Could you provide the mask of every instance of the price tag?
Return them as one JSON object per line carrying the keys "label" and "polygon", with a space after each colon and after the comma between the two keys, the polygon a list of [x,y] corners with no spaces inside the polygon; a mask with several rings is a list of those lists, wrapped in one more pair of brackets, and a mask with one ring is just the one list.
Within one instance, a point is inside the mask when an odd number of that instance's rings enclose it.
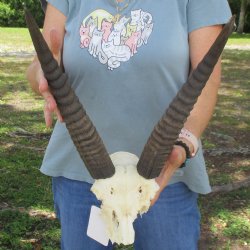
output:
{"label": "price tag", "polygon": [[109,238],[107,235],[106,225],[101,217],[100,212],[100,208],[96,207],[97,206],[92,206],[91,208],[89,221],[87,231],[87,235],[91,238],[102,244],[102,245],[107,246],[109,242]]}

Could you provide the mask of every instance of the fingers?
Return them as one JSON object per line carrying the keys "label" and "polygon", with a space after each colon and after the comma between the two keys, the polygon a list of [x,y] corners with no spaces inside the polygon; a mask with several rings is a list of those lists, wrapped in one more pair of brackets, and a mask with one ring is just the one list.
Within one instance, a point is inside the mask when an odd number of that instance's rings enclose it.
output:
{"label": "fingers", "polygon": [[151,207],[156,202],[159,197],[162,190],[166,187],[174,173],[186,159],[186,153],[184,149],[182,147],[178,146],[174,146],[174,147],[166,163],[159,176],[155,179],[158,184],[160,188],[151,202]]}
{"label": "fingers", "polygon": [[47,128],[52,126],[53,119],[52,118],[53,114],[56,114],[57,118],[60,122],[63,122],[63,119],[60,112],[58,108],[55,100],[51,93],[48,91],[43,91],[41,93],[45,100],[44,113],[45,120]]}
{"label": "fingers", "polygon": [[58,108],[59,107],[56,107],[55,112],[56,115],[58,120],[61,122],[63,122],[63,118]]}
{"label": "fingers", "polygon": [[184,148],[180,146],[176,145],[173,149],[167,161],[166,165],[174,167],[178,167],[177,168],[186,160],[186,153]]}
{"label": "fingers", "polygon": [[[44,116],[46,124],[47,127],[51,127],[53,122],[53,119],[52,118],[54,113],[55,113],[57,117],[60,122],[63,122],[62,116],[61,116],[60,112],[56,106],[55,107],[53,110],[51,107],[51,103],[56,102],[53,100],[49,100],[51,101],[46,101],[44,107]],[[53,107],[53,104],[52,105]]]}
{"label": "fingers", "polygon": [[60,111],[59,111],[55,100],[49,89],[48,83],[43,74],[42,69],[40,69],[40,70],[37,74],[37,82],[39,87],[39,91],[43,97],[45,101],[44,110],[44,114],[45,122],[47,127],[51,127],[52,126],[53,118],[52,120],[53,113],[55,113],[57,117],[58,120],[62,122],[63,120]]}
{"label": "fingers", "polygon": [[175,146],[174,147],[170,155],[167,160],[165,165],[160,174],[159,177],[167,178],[170,172],[171,173],[175,171],[175,170],[179,168],[179,167],[186,159],[186,153],[182,146]]}
{"label": "fingers", "polygon": [[[55,113],[57,117],[57,119],[61,122],[63,122],[63,119],[61,114],[58,108],[55,100],[53,96],[50,92],[49,90],[44,90],[46,91],[41,91],[41,93],[45,100],[44,115],[47,128],[52,126],[53,119],[52,118],[53,113]],[[43,88],[42,85],[41,88]]]}
{"label": "fingers", "polygon": [[44,110],[44,114],[45,122],[47,127],[51,127],[52,125],[52,114],[49,108],[49,104],[46,102],[45,101]]}
{"label": "fingers", "polygon": [[[58,108],[55,100],[53,96],[50,91],[48,83],[44,75],[41,67],[37,70],[36,79],[38,85],[39,91],[45,100],[44,111],[45,122],[47,127],[51,127],[53,122],[52,118],[54,113],[56,114],[58,120],[62,122],[64,120],[63,119],[60,112]],[[50,49],[58,63],[60,63],[60,58],[62,46],[62,43],[59,38],[58,34],[56,30],[51,30],[50,35]]]}
{"label": "fingers", "polygon": [[153,206],[158,199],[160,195],[160,191],[158,191],[155,196],[150,202],[150,206]]}

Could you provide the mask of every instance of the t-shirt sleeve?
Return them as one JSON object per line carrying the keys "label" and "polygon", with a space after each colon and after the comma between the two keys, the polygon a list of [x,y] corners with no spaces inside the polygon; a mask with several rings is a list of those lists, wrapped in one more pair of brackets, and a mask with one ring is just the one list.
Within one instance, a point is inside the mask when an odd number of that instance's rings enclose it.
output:
{"label": "t-shirt sleeve", "polygon": [[57,9],[67,17],[69,9],[69,5],[68,0],[47,0],[48,4],[49,3]]}
{"label": "t-shirt sleeve", "polygon": [[198,29],[202,27],[211,26],[213,25],[224,24],[228,22],[232,14],[227,0],[189,0],[188,2],[187,9],[187,13],[188,31],[189,33],[194,30]]}

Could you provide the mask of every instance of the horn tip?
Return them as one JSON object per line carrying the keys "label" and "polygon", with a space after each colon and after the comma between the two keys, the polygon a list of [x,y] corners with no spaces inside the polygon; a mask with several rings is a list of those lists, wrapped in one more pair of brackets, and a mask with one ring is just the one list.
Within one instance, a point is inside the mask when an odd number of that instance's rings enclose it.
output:
{"label": "horn tip", "polygon": [[228,25],[230,28],[231,32],[234,32],[236,29],[236,22],[235,24],[236,19],[236,15],[232,15],[228,23]]}

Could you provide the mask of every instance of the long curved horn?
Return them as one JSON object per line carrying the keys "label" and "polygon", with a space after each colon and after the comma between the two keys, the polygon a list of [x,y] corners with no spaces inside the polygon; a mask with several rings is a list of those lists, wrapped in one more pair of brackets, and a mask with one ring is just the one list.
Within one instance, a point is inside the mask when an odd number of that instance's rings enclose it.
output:
{"label": "long curved horn", "polygon": [[47,7],[47,1],[45,0],[40,0],[41,6],[45,14]]}
{"label": "long curved horn", "polygon": [[197,67],[179,91],[174,99],[171,103],[161,119],[157,124],[151,134],[144,148],[141,156],[137,165],[138,174],[148,179],[158,177],[166,161],[168,156],[172,150],[174,144],[177,139],[180,132],[196,101],[209,78],[221,54],[228,39],[234,28],[235,18],[233,16],[227,24],[226,24],[214,43]]}
{"label": "long curved horn", "polygon": [[68,78],[67,76],[58,65],[57,61],[55,60],[34,19],[28,11],[25,11],[26,22],[36,51],[44,73],[45,77],[47,80],[52,93],[56,101],[70,135],[77,149],[89,172],[94,179],[110,178],[114,173],[115,169],[102,141],[96,130],[79,100],[68,82]]}

